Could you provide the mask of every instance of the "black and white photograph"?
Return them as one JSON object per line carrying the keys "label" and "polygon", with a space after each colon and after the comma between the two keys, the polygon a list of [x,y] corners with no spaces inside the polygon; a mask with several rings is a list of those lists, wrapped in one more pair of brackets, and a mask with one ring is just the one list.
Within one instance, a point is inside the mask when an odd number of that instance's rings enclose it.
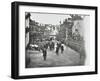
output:
{"label": "black and white photograph", "polygon": [[[25,67],[27,68],[44,67],[50,67],[67,66],[84,66],[85,64],[86,55],[85,44],[85,28],[83,28],[87,25],[88,28],[89,26],[89,22],[90,18],[89,15],[79,14],[61,14],[57,13],[53,14],[51,13],[31,12],[25,12],[25,56]],[[88,23],[85,23],[86,22]]]}
{"label": "black and white photograph", "polygon": [[56,4],[40,3],[14,2],[12,4],[12,58],[12,78],[16,79],[25,78],[37,78],[46,77],[65,76],[78,75],[93,74],[97,74],[97,7],[91,6],[68,5]]}

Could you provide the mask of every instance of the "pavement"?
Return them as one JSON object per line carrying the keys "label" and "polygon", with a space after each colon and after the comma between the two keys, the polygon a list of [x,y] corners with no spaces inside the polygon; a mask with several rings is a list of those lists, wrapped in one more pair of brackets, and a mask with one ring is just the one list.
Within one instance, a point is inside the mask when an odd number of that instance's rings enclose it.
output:
{"label": "pavement", "polygon": [[64,66],[76,66],[80,64],[80,54],[77,52],[66,46],[64,46],[64,51],[62,54],[60,50],[59,52],[59,55],[56,55],[55,50],[51,51],[48,49],[47,52],[47,57],[46,61],[43,60],[43,56],[42,52],[37,52],[31,51],[29,52],[28,50],[28,52],[30,56],[30,61],[31,59],[29,66],[28,64],[28,68],[39,67],[49,67]]}

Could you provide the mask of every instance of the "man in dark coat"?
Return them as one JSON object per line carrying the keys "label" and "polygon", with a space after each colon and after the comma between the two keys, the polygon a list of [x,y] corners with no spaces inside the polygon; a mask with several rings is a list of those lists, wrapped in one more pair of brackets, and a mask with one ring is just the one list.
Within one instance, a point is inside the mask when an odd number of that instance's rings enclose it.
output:
{"label": "man in dark coat", "polygon": [[45,47],[42,49],[44,61],[46,61],[47,53],[47,49]]}
{"label": "man in dark coat", "polygon": [[56,54],[59,55],[59,47],[57,45],[56,50]]}
{"label": "man in dark coat", "polygon": [[59,44],[61,43],[57,43],[56,52],[57,55],[59,55],[59,50],[61,45]]}
{"label": "man in dark coat", "polygon": [[47,49],[48,49],[48,45],[49,47],[48,42],[46,42],[45,47]]}
{"label": "man in dark coat", "polygon": [[50,41],[49,43],[50,51],[52,51],[52,42]]}
{"label": "man in dark coat", "polygon": [[52,48],[54,51],[54,46],[55,46],[54,42],[52,42]]}

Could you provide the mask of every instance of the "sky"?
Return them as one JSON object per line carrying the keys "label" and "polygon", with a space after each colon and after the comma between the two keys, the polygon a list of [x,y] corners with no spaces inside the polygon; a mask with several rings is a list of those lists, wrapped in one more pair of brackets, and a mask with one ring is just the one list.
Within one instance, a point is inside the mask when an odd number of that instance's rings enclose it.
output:
{"label": "sky", "polygon": [[37,22],[41,23],[42,24],[48,24],[59,25],[61,20],[62,23],[64,20],[65,19],[70,17],[70,16],[66,14],[67,15],[63,14],[57,14],[43,13],[36,13],[32,12],[31,15],[31,19],[36,21]]}

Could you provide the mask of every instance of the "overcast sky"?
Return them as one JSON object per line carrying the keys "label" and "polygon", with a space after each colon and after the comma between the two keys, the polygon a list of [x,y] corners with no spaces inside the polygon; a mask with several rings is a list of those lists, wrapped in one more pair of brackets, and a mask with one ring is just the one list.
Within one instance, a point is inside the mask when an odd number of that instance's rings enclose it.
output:
{"label": "overcast sky", "polygon": [[31,13],[31,19],[36,21],[37,22],[44,24],[48,24],[59,25],[61,20],[62,23],[64,20],[65,19],[71,17],[69,15],[55,14],[41,13]]}

